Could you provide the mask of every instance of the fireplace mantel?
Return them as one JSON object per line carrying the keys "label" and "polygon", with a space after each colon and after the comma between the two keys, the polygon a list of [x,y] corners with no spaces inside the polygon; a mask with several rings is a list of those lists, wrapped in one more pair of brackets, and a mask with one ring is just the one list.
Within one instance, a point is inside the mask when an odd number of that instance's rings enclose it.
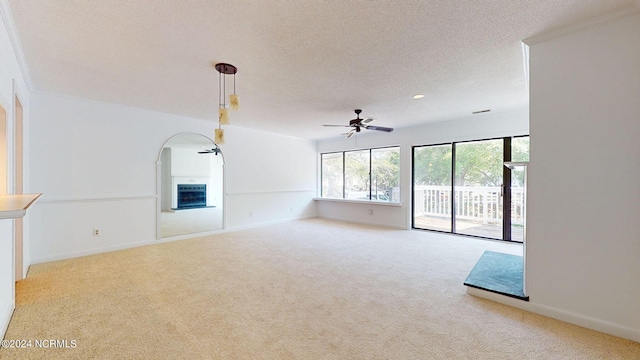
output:
{"label": "fireplace mantel", "polygon": [[6,195],[0,195],[0,219],[7,219],[20,218],[25,216],[27,209],[43,194],[40,193],[36,194],[28,194]]}

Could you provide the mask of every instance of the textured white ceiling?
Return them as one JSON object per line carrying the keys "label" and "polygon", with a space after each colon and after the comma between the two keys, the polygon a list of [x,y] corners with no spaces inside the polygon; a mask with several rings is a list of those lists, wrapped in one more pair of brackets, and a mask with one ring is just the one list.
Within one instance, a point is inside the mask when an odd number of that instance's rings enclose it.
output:
{"label": "textured white ceiling", "polygon": [[[343,129],[320,127],[324,123],[343,124],[354,118],[353,109],[362,108],[364,116],[374,116],[379,126],[403,127],[470,116],[473,111],[487,109],[497,112],[526,108],[528,99],[524,76],[521,40],[548,31],[633,5],[634,0],[555,0],[319,1],[250,0],[246,1],[76,0],[9,0],[10,5],[35,89],[110,102],[203,119],[217,120],[218,74],[212,64],[225,61],[238,67],[237,86],[242,110],[230,113],[232,124],[312,139],[339,136]],[[411,99],[418,92],[426,95],[420,100]]]}

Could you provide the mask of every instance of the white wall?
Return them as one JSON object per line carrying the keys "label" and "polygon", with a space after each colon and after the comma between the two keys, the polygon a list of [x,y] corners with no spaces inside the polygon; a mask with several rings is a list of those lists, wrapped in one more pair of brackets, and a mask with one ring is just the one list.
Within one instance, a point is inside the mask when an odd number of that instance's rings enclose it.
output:
{"label": "white wall", "polygon": [[[30,112],[30,98],[26,79],[27,75],[23,74],[18,58],[22,59],[21,54],[16,53],[12,45],[12,40],[16,39],[13,23],[6,1],[2,0],[0,4],[0,104],[6,111],[7,125],[7,168],[0,173],[7,174],[7,180],[0,183],[6,184],[10,194],[15,185],[13,178],[15,165],[13,159],[15,154],[13,137],[15,109],[14,104],[14,97],[18,96],[25,112],[23,117],[25,126],[28,127]],[[13,220],[0,220],[0,338],[3,337],[15,305],[14,296],[15,287],[14,260],[15,245],[13,239]],[[25,250],[23,260],[23,271],[25,274],[30,261],[28,251]],[[24,245],[27,249],[29,245],[29,233],[25,230],[24,239]],[[25,176],[28,176],[28,152],[25,156]],[[24,183],[24,190],[29,193],[29,184],[27,179]],[[26,226],[28,226],[30,216],[28,213],[24,220]],[[28,128],[25,132],[25,142],[28,142]],[[5,193],[5,189],[2,189],[1,193]]]}
{"label": "white wall", "polygon": [[[32,96],[31,137],[31,178],[33,191],[45,193],[31,211],[31,255],[36,263],[156,242],[156,164],[162,147],[167,140],[178,133],[193,132],[212,137],[216,124],[211,121],[185,118],[117,105],[45,93],[34,92]],[[315,142],[230,126],[226,128],[227,145],[219,145],[225,157],[226,204],[227,229],[237,228],[288,219],[316,216],[314,207],[316,154]],[[95,237],[91,231],[98,227],[102,235]],[[255,216],[246,216],[253,211]]]}
{"label": "white wall", "polygon": [[410,228],[411,220],[411,158],[412,146],[435,144],[457,141],[484,139],[528,134],[528,111],[523,110],[504,113],[487,113],[475,115],[460,120],[434,123],[421,126],[394,130],[392,133],[380,133],[373,131],[366,131],[350,139],[340,138],[318,142],[318,152],[322,153],[367,148],[390,146],[400,146],[400,168],[401,206],[393,206],[372,202],[357,203],[346,201],[324,200],[316,200],[317,211],[319,217],[329,218],[361,223],[373,224],[406,229]]}
{"label": "white wall", "polygon": [[227,227],[232,228],[251,226],[289,218],[316,217],[315,205],[311,199],[316,195],[316,179],[317,155],[315,142],[247,129],[241,132],[232,129],[225,132],[226,144],[222,149],[224,154],[225,166],[226,207]]}
{"label": "white wall", "polygon": [[171,167],[171,176],[178,177],[211,177],[211,158],[207,156],[203,156],[192,149],[188,148],[172,147],[171,156],[172,156]]}
{"label": "white wall", "polygon": [[531,300],[539,312],[605,332],[640,341],[640,185],[640,53],[640,16],[637,10],[632,14],[557,37],[530,40],[530,75],[531,161],[529,166],[528,243],[528,287]]}

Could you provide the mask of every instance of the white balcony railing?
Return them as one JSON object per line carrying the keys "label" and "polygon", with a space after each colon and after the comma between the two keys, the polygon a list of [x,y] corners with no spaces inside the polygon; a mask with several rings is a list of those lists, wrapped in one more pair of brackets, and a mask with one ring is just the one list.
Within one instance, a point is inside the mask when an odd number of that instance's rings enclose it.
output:
{"label": "white balcony railing", "polygon": [[[489,187],[455,186],[455,215],[457,219],[478,222],[484,224],[499,224],[502,220],[502,198],[501,187]],[[451,218],[451,186],[440,186],[420,185],[414,187],[414,214],[418,217],[436,217]],[[512,198],[511,205],[512,225],[522,225],[524,208],[524,187],[511,187],[511,194]]]}

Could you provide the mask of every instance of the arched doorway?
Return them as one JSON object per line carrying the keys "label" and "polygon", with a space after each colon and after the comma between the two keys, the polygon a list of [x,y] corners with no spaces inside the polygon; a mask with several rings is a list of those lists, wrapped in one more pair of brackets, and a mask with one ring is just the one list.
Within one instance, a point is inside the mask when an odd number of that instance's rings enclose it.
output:
{"label": "arched doorway", "polygon": [[209,138],[203,135],[195,133],[180,133],[169,139],[164,145],[159,155],[157,169],[157,193],[158,197],[157,212],[157,239],[216,231],[224,229],[224,157],[218,146]]}

